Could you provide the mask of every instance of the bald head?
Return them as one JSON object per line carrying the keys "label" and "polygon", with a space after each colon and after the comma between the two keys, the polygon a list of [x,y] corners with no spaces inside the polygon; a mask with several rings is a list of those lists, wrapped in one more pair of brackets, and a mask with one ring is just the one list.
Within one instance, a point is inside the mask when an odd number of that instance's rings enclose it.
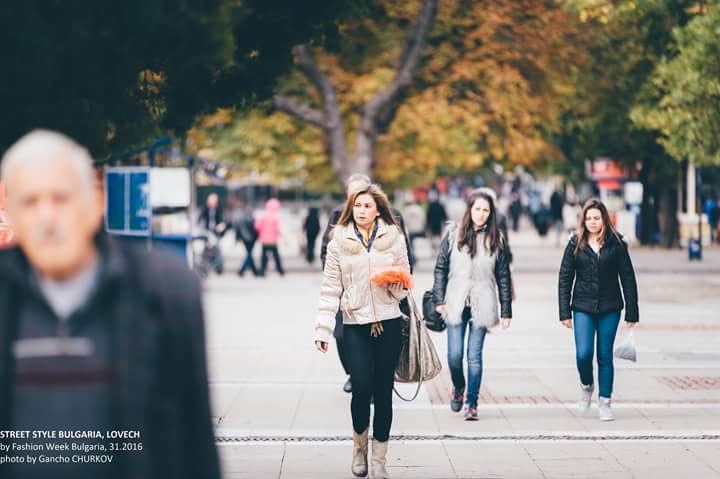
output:
{"label": "bald head", "polygon": [[69,277],[83,269],[95,256],[94,237],[101,225],[103,207],[95,184],[91,157],[85,149],[64,135],[50,131],[36,130],[23,137],[4,154],[0,171],[6,188],[7,208],[15,235],[19,245],[32,265],[40,274],[56,279]]}

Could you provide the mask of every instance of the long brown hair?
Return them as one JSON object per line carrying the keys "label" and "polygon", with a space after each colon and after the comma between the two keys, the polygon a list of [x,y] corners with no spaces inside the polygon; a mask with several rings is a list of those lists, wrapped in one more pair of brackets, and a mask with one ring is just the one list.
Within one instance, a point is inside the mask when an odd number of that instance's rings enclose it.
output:
{"label": "long brown hair", "polygon": [[396,221],[394,217],[387,197],[380,187],[376,184],[371,184],[366,187],[353,192],[349,195],[343,211],[337,223],[346,227],[353,219],[353,211],[354,205],[358,197],[363,194],[367,194],[373,197],[381,219],[388,225],[397,225]]}
{"label": "long brown hair", "polygon": [[497,219],[497,211],[492,196],[484,192],[476,191],[468,196],[465,212],[460,225],[458,233],[458,249],[462,250],[463,246],[467,246],[471,257],[475,256],[478,248],[477,243],[477,234],[474,228],[471,213],[472,207],[478,199],[483,199],[487,201],[490,207],[490,213],[486,222],[485,226],[484,248],[492,255],[498,250],[503,240],[502,235],[499,229]]}
{"label": "long brown hair", "polygon": [[600,211],[603,224],[603,228],[598,237],[599,244],[602,245],[609,236],[611,234],[620,240],[620,235],[613,225],[611,221],[609,213],[603,202],[595,198],[591,198],[583,206],[581,215],[578,222],[578,227],[576,231],[577,243],[574,253],[576,255],[588,245],[589,232],[587,230],[585,225],[587,212],[591,209],[596,209]]}

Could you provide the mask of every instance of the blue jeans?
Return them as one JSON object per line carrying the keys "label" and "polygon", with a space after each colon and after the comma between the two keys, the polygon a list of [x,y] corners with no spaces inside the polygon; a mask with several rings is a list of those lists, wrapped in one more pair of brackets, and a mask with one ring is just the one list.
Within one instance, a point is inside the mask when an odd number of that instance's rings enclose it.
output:
{"label": "blue jeans", "polygon": [[614,344],[620,318],[620,311],[601,314],[591,314],[579,311],[574,311],[574,332],[576,347],[576,363],[582,385],[593,385],[593,363],[595,340],[597,341],[597,350],[599,397],[611,398],[614,378],[613,354]]}
{"label": "blue jeans", "polygon": [[478,401],[478,397],[481,384],[483,366],[482,357],[486,328],[475,328],[470,322],[471,317],[470,308],[464,308],[461,324],[455,325],[447,325],[448,342],[448,361],[452,382],[456,393],[465,390],[466,384],[463,369],[463,355],[466,332],[468,337],[467,346],[468,380],[468,386],[466,396],[466,404],[476,406]]}

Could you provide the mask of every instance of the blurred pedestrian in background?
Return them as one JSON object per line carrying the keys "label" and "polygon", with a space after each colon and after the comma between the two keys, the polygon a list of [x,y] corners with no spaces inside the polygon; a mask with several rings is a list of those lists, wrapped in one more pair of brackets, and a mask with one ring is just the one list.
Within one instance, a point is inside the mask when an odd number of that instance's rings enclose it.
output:
{"label": "blurred pedestrian in background", "polygon": [[306,246],[306,259],[309,264],[313,264],[315,259],[315,243],[320,231],[319,212],[318,207],[310,207],[306,218],[303,224],[303,231],[305,232]]}
{"label": "blurred pedestrian in background", "polygon": [[565,204],[565,197],[560,189],[556,189],[552,194],[550,198],[550,209],[551,217],[556,233],[556,246],[559,247],[564,236],[564,225],[563,208]]}
{"label": "blurred pedestrian in background", "polygon": [[224,262],[222,252],[220,246],[220,241],[227,230],[227,224],[224,219],[224,213],[223,208],[219,201],[219,196],[215,193],[210,193],[206,199],[206,204],[199,215],[198,222],[203,228],[208,236],[203,254],[209,259],[210,265],[218,274],[222,274],[224,269]]}
{"label": "blurred pedestrian in background", "polygon": [[139,431],[141,450],[114,453],[112,464],[67,463],[0,464],[2,479],[63,478],[220,478],[210,411],[201,292],[196,276],[175,259],[111,238],[102,231],[103,201],[88,152],[69,138],[54,132],[36,130],[20,139],[3,155],[2,176],[7,188],[7,203],[18,245],[0,252],[0,430]]}
{"label": "blurred pedestrian in background", "polygon": [[[453,387],[450,405],[453,412],[460,412],[465,398],[465,420],[478,420],[477,405],[483,370],[482,358],[484,341],[487,330],[501,322],[503,328],[509,327],[512,315],[512,297],[509,252],[506,241],[499,227],[493,197],[485,191],[476,191],[469,196],[465,213],[459,227],[452,225],[443,239],[434,272],[433,295],[437,311],[442,314],[447,324],[448,344],[448,361]],[[466,336],[467,340],[467,369],[468,373],[467,390],[463,367],[463,360]],[[498,315],[498,300],[501,306]]]}
{"label": "blurred pedestrian in background", "polygon": [[255,228],[258,234],[258,238],[262,246],[261,266],[258,276],[265,276],[270,255],[272,255],[275,265],[276,270],[282,277],[285,274],[279,253],[278,244],[282,233],[280,225],[279,215],[281,207],[280,201],[274,197],[267,200],[263,213],[255,222]]}
{"label": "blurred pedestrian in background", "polygon": [[352,380],[352,394],[351,409],[353,428],[353,451],[351,471],[355,476],[364,477],[368,471],[368,440],[371,399],[374,405],[371,478],[389,478],[386,468],[386,460],[392,417],[392,395],[395,371],[399,359],[403,326],[403,314],[400,309],[400,302],[408,293],[399,282],[387,287],[374,284],[370,278],[375,274],[394,267],[410,270],[406,242],[400,229],[397,225],[386,196],[377,185],[369,185],[350,194],[327,249],[327,255],[320,295],[318,316],[315,325],[315,345],[322,353],[327,352],[329,339],[335,326],[336,313],[340,307],[343,312],[345,353]]}
{"label": "blurred pedestrian in background", "polygon": [[255,229],[255,220],[250,207],[247,203],[243,201],[239,205],[234,224],[236,237],[236,241],[242,241],[246,252],[246,256],[238,271],[238,276],[243,276],[248,267],[252,272],[254,276],[258,276],[259,272],[255,264],[253,257],[253,249],[258,237],[257,231]]}
{"label": "blurred pedestrian in background", "polygon": [[522,212],[522,204],[518,193],[512,193],[512,200],[509,207],[509,213],[512,223],[512,231],[517,232],[519,228],[519,222]]}
{"label": "blurred pedestrian in background", "polygon": [[415,199],[413,202],[406,206],[403,212],[409,240],[409,247],[413,261],[413,266],[415,266],[417,259],[415,244],[414,239],[425,236],[426,228],[426,213],[422,206]]}
{"label": "blurred pedestrian in background", "polygon": [[711,234],[711,241],[717,241],[718,237],[718,225],[720,221],[720,206],[718,203],[717,198],[713,195],[709,196],[704,203],[704,211],[707,217],[710,228]]}
{"label": "blurred pedestrian in background", "polygon": [[436,254],[438,250],[445,223],[448,219],[447,211],[439,200],[437,192],[432,189],[429,193],[429,199],[427,211],[427,228],[429,233],[434,254]]}
{"label": "blurred pedestrian in background", "polygon": [[613,349],[621,311],[626,306],[625,319],[628,328],[634,327],[639,319],[637,284],[627,245],[612,223],[606,207],[600,200],[592,199],[585,202],[578,228],[566,246],[559,273],[559,309],[561,324],[570,329],[574,329],[577,367],[581,384],[579,407],[583,413],[590,408],[594,389],[593,368],[594,348],[597,341],[597,352],[599,395],[598,399],[599,419],[603,421],[613,420],[611,405],[614,378]]}

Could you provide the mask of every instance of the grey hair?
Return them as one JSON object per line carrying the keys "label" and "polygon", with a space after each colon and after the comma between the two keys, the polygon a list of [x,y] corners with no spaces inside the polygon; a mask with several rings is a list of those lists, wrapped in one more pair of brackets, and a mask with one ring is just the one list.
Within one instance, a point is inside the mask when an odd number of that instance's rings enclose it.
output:
{"label": "grey hair", "polygon": [[6,192],[10,192],[13,186],[7,184],[9,172],[13,169],[20,166],[52,160],[63,155],[69,160],[80,175],[89,193],[94,185],[96,180],[92,162],[92,158],[86,149],[70,138],[60,133],[48,130],[36,129],[25,135],[16,142],[4,153],[0,167],[0,176],[5,182]]}
{"label": "grey hair", "polygon": [[369,176],[364,174],[358,173],[356,173],[349,176],[345,183],[346,187],[350,185],[351,183],[356,182],[362,181],[368,184],[368,185],[372,184],[372,182]]}

